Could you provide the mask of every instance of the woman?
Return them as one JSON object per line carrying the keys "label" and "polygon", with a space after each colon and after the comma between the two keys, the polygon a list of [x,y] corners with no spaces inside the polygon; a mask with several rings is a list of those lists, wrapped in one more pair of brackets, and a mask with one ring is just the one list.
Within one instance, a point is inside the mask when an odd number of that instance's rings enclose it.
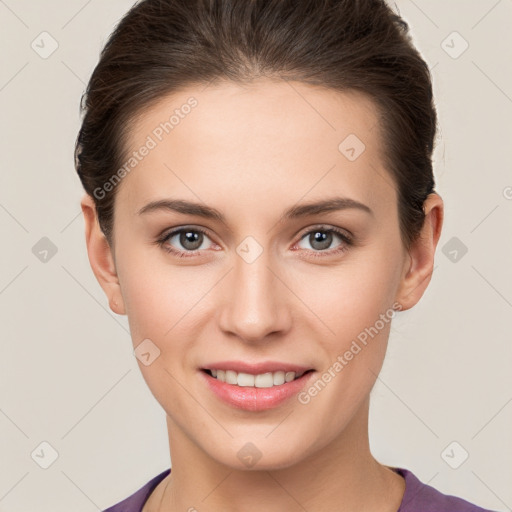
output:
{"label": "woman", "polygon": [[408,37],[406,24],[380,0],[142,0],[127,13],[109,39],[89,83],[83,105],[85,113],[76,148],[76,168],[86,192],[82,202],[90,264],[115,313],[128,315],[135,355],[150,390],[166,412],[172,466],[108,512],[240,511],[326,510],[384,512],[473,512],[485,510],[423,484],[409,470],[384,466],[371,455],[368,437],[369,396],[383,363],[392,317],[416,305],[429,283],[443,220],[443,201],[435,191],[431,160],[437,123],[428,68]]}

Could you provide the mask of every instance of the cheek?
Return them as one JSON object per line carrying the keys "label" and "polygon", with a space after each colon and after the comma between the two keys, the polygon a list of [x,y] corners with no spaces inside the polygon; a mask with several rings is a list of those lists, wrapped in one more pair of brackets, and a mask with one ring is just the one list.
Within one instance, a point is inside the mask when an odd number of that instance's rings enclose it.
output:
{"label": "cheek", "polygon": [[395,257],[381,254],[374,256],[373,251],[361,256],[356,256],[337,267],[317,269],[296,282],[301,284],[294,290],[310,309],[311,313],[307,309],[303,309],[319,327],[319,333],[324,334],[323,339],[340,348],[378,321],[381,314],[393,314],[390,310],[393,303],[399,275]]}
{"label": "cheek", "polygon": [[191,366],[191,356],[193,352],[194,340],[192,323],[202,304],[200,300],[205,294],[208,286],[200,286],[201,280],[192,282],[189,275],[166,265],[152,265],[134,258],[130,261],[123,262],[122,270],[118,271],[122,288],[134,350],[143,340],[150,339],[159,350],[158,356],[147,366],[139,362],[140,371],[151,392],[168,413],[173,410],[187,410],[186,398],[179,383],[185,380],[184,372]]}
{"label": "cheek", "polygon": [[193,267],[178,267],[170,265],[158,257],[150,261],[148,255],[140,258],[133,257],[128,261],[122,262],[118,271],[120,282],[134,346],[147,338],[154,340],[164,355],[184,350],[183,344],[195,337],[191,335],[209,300],[208,292],[214,285],[218,277],[205,268]]}
{"label": "cheek", "polygon": [[134,344],[140,339],[148,338],[153,339],[161,338],[163,333],[171,328],[174,315],[172,306],[177,303],[171,297],[172,291],[166,287],[166,283],[158,280],[145,269],[141,270],[134,269],[122,282],[123,296],[130,327]]}
{"label": "cheek", "polygon": [[122,294],[134,344],[145,338],[161,339],[166,332],[170,329],[176,321],[176,317],[183,307],[181,292],[184,288],[179,279],[179,273],[172,273],[164,266],[148,261],[147,254],[133,250],[129,253],[121,253],[130,255],[118,261],[118,274],[121,285]]}
{"label": "cheek", "polygon": [[[312,418],[323,414],[326,409],[330,410],[329,422],[325,422],[326,436],[335,435],[353,416],[370,392],[384,362],[391,323],[395,313],[393,309],[397,270],[392,258],[375,257],[371,253],[346,265],[322,275],[318,274],[308,284],[307,303],[321,320],[313,319],[318,346],[322,348],[325,355],[317,380],[299,396],[299,400],[311,413]],[[306,294],[306,287],[299,293]]]}

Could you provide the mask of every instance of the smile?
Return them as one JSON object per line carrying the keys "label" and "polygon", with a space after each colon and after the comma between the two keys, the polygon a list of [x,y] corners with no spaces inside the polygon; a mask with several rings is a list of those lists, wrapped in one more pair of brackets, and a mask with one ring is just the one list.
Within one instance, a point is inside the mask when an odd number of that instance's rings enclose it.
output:
{"label": "smile", "polygon": [[218,380],[225,383],[242,387],[269,388],[291,382],[299,378],[308,371],[297,372],[280,370],[280,371],[262,373],[256,375],[248,373],[238,372],[231,370],[210,369],[205,371]]}
{"label": "smile", "polygon": [[[229,406],[253,412],[264,411],[278,407],[293,398],[310,383],[317,373],[315,370],[295,367],[296,372],[289,368],[279,371],[279,366],[275,365],[275,371],[264,371],[264,368],[258,369],[261,373],[247,373],[249,369],[246,364],[243,372],[238,372],[234,370],[214,368],[209,369],[205,368],[198,372],[207,389],[218,399]],[[230,366],[224,365],[227,369]],[[265,365],[267,370],[269,365]]]}

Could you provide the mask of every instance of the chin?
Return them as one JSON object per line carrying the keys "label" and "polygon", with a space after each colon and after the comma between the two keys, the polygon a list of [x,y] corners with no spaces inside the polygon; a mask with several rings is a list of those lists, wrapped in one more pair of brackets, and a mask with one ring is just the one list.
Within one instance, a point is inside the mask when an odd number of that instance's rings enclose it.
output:
{"label": "chin", "polygon": [[295,465],[305,458],[309,455],[304,451],[304,447],[308,444],[303,442],[284,445],[279,440],[273,441],[257,437],[245,436],[246,441],[236,441],[232,440],[232,445],[226,448],[220,453],[210,453],[210,456],[219,463],[234,470],[261,471],[265,471],[285,469]]}

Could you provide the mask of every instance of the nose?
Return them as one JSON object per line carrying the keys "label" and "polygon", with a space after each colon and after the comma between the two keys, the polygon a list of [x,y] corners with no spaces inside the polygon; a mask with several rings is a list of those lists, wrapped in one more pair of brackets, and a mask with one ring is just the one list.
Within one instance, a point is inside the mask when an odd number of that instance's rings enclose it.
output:
{"label": "nose", "polygon": [[255,261],[249,262],[236,254],[234,260],[234,267],[227,277],[222,287],[221,308],[219,319],[220,327],[224,333],[237,337],[244,342],[253,344],[269,341],[285,334],[291,328],[291,315],[288,302],[293,294],[289,291],[283,281],[287,281],[280,274],[275,265],[271,265],[271,255],[265,249]]}

